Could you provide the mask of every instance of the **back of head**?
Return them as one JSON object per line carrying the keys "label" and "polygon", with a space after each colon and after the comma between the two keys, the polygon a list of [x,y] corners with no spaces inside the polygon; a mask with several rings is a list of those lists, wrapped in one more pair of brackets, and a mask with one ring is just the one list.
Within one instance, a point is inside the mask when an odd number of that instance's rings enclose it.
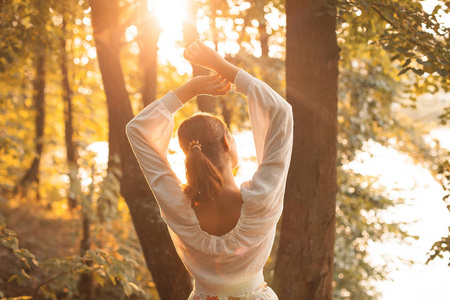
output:
{"label": "back of head", "polygon": [[224,138],[228,131],[226,124],[220,118],[208,113],[198,113],[184,120],[180,125],[178,131],[179,144],[186,156],[185,162],[187,183],[182,187],[185,193],[196,205],[214,198],[221,192],[223,181],[221,171],[224,166],[224,162],[223,157],[226,150]]}

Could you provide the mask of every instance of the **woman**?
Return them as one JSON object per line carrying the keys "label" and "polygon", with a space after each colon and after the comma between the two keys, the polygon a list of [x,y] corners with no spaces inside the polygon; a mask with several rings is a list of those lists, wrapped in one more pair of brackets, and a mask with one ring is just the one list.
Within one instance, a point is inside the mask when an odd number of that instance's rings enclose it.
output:
{"label": "woman", "polygon": [[[263,269],[273,245],[277,223],[282,213],[285,186],[292,149],[293,129],[293,119],[291,106],[269,86],[228,62],[215,51],[200,42],[196,42],[185,50],[184,56],[193,63],[212,69],[217,75],[197,77],[143,109],[127,126],[126,130],[131,144],[145,176],[160,206],[161,214],[167,225],[178,254],[194,279],[194,288],[188,300],[221,299],[278,299],[272,289],[264,282]],[[236,167],[238,158],[235,142],[224,123],[213,115],[201,113],[184,120],[178,130],[180,145],[186,155],[186,166],[187,184],[183,185],[173,172],[167,160],[168,145],[174,128],[173,114],[197,94],[224,95],[230,91],[232,82],[235,86],[235,90],[247,95],[249,112],[257,154],[258,168],[250,181],[237,186],[231,170]]]}

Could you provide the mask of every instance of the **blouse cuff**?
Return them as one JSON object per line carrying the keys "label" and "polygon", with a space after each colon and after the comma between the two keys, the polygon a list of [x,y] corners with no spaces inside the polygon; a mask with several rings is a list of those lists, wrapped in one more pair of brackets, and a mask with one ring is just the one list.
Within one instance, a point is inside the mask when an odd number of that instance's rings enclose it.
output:
{"label": "blouse cuff", "polygon": [[254,78],[254,77],[242,69],[239,69],[239,70],[236,75],[234,82],[234,90],[241,93],[246,95],[248,91],[248,88],[251,82]]}
{"label": "blouse cuff", "polygon": [[183,107],[183,104],[176,94],[172,91],[170,91],[159,100],[167,109],[171,114],[173,114]]}

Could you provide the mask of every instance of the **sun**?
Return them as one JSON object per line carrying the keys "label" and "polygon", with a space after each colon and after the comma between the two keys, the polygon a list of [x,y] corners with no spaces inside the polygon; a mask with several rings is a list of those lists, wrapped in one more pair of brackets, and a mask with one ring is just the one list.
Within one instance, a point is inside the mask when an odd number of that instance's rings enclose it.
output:
{"label": "sun", "polygon": [[184,49],[180,48],[180,44],[183,40],[183,21],[187,19],[187,11],[188,9],[186,0],[148,0],[148,7],[149,11],[156,19],[162,31],[161,32],[158,41],[158,62],[164,65],[168,63],[177,67],[178,74],[186,74],[192,72],[192,70],[189,63],[184,59],[182,54]]}
{"label": "sun", "polygon": [[182,26],[182,22],[186,19],[187,5],[185,0],[148,0],[148,8],[150,12],[154,14],[157,19],[160,26],[163,31],[176,32],[180,30]]}

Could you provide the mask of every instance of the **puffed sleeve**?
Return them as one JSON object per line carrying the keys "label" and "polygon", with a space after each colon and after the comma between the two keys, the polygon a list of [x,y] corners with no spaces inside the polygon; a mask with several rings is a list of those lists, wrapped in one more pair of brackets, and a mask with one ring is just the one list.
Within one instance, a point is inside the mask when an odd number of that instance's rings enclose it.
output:
{"label": "puffed sleeve", "polygon": [[242,196],[244,200],[243,209],[243,231],[252,237],[252,242],[256,243],[266,236],[273,230],[281,215],[283,207],[283,203],[286,181],[292,152],[293,140],[293,117],[291,105],[265,83],[240,69],[235,78],[235,90],[247,95],[249,114],[255,143],[258,167],[251,180],[244,182],[241,186]]}
{"label": "puffed sleeve", "polygon": [[184,105],[175,94],[171,91],[160,99],[152,103],[146,107],[133,119],[126,125],[126,132],[130,143],[148,183],[159,205],[161,214],[163,218],[172,230],[177,231],[186,226],[192,226],[192,219],[190,215],[186,213],[190,207],[190,202],[185,196],[180,186],[181,182],[173,171],[167,159],[168,146],[173,132],[174,126],[173,114]]}

